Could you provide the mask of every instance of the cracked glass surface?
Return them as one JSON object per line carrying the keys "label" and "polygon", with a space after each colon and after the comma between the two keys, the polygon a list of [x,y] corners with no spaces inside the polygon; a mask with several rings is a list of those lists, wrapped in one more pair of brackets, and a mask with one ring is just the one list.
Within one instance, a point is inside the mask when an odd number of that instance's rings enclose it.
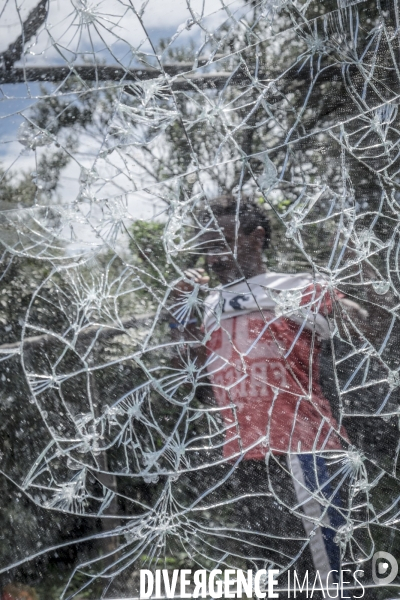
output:
{"label": "cracked glass surface", "polygon": [[381,551],[400,557],[399,520],[399,291],[400,122],[399,13],[397,1],[298,0],[224,1],[197,0],[143,1],[2,0],[0,6],[0,223],[1,264],[0,319],[0,485],[2,501],[0,563],[4,600],[16,600],[22,589],[30,598],[126,598],[139,596],[139,569],[262,569],[326,571],[337,568],[364,571],[365,598],[392,598],[398,594],[397,578],[390,588],[373,580],[372,556]]}

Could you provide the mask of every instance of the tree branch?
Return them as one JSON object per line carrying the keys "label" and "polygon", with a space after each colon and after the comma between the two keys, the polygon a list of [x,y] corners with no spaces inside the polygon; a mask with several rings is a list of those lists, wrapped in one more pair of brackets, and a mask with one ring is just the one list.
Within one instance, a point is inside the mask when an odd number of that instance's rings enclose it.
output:
{"label": "tree branch", "polygon": [[[249,75],[243,70],[239,70],[234,74],[225,71],[209,73],[198,73],[193,70],[193,65],[189,63],[181,63],[173,65],[165,65],[162,70],[148,67],[144,68],[128,69],[119,66],[97,65],[33,67],[15,68],[10,71],[0,71],[0,84],[35,82],[61,82],[74,75],[83,81],[102,82],[118,82],[127,86],[125,91],[129,92],[129,84],[141,82],[159,78],[165,74],[173,78],[170,83],[173,90],[182,90],[193,91],[197,88],[201,90],[213,88],[219,89],[223,87],[229,79],[231,84],[239,87],[248,85],[251,80]],[[309,84],[311,80],[310,73],[306,70],[299,73],[296,67],[286,73],[285,79],[277,79],[277,74],[273,73],[268,75],[260,73],[256,79],[262,86],[274,81],[277,86],[282,87],[285,92],[294,90],[300,85]],[[318,79],[319,83],[329,81],[339,80],[340,74],[335,64],[323,71]],[[198,68],[205,66],[207,61],[203,62]]]}
{"label": "tree branch", "polygon": [[21,58],[24,50],[25,43],[31,39],[37,32],[40,27],[45,21],[48,11],[48,0],[40,0],[39,4],[29,13],[27,19],[23,22],[21,35],[0,55],[0,60],[3,64],[4,70],[8,71],[12,70],[13,65]]}

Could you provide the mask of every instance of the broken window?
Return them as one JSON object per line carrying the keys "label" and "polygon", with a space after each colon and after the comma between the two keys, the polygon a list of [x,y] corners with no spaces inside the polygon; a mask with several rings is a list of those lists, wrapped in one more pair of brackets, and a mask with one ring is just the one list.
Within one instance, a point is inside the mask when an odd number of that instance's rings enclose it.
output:
{"label": "broken window", "polygon": [[1,258],[0,333],[0,481],[2,501],[0,563],[5,599],[16,598],[22,590],[32,598],[127,598],[139,595],[139,569],[278,570],[281,595],[294,585],[289,573],[319,572],[323,586],[340,582],[334,572],[348,569],[347,593],[359,596],[361,589],[352,576],[358,570],[367,597],[393,598],[397,569],[382,552],[399,558],[399,297],[399,18],[397,2],[330,0],[179,1],[65,0],[2,0],[0,56],[0,228]]}

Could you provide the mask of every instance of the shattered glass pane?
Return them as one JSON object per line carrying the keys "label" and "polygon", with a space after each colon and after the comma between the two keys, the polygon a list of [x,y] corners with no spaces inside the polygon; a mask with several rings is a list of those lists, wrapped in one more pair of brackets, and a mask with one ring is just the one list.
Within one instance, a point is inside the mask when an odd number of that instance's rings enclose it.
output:
{"label": "shattered glass pane", "polygon": [[[400,196],[400,20],[396,0],[173,0],[167,4],[157,0],[0,0],[0,245],[0,380],[1,600],[185,597],[184,569],[194,577],[185,592],[203,597],[274,597],[337,597],[394,598],[400,594],[399,576],[400,331],[399,222]],[[218,578],[203,587],[200,571]],[[232,589],[219,588],[233,572]],[[243,579],[250,569],[259,579]]]}

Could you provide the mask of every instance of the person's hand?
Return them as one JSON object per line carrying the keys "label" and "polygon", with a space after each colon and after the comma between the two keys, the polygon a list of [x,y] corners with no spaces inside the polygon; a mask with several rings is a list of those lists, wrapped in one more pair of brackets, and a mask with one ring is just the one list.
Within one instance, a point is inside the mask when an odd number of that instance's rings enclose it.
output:
{"label": "person's hand", "polygon": [[184,271],[184,275],[185,279],[180,280],[174,287],[172,294],[176,296],[183,292],[190,292],[195,284],[202,285],[207,285],[210,279],[203,268],[192,268]]}

